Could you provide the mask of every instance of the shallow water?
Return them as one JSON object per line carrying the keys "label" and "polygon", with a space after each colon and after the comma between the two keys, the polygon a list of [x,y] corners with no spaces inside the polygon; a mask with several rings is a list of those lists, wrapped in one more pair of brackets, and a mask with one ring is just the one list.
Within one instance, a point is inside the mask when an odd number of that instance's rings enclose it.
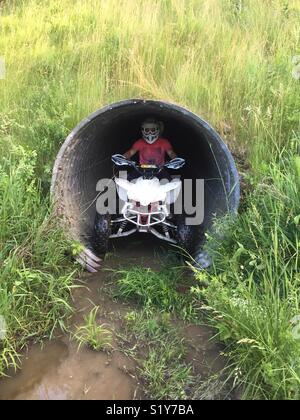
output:
{"label": "shallow water", "polygon": [[78,352],[75,344],[64,339],[47,342],[42,348],[37,345],[32,346],[23,358],[22,369],[10,378],[5,378],[0,381],[0,399],[5,400],[11,399],[16,400],[22,399],[31,400],[50,400],[119,399],[132,399],[136,397],[137,381],[126,372],[131,366],[131,361],[117,351],[110,355],[103,352],[95,352],[86,348],[82,348]]}

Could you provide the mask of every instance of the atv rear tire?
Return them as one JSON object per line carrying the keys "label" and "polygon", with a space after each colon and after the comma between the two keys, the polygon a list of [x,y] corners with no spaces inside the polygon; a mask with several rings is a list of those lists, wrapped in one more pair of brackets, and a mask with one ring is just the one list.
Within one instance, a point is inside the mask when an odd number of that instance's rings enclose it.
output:
{"label": "atv rear tire", "polygon": [[96,252],[100,255],[100,254],[104,254],[106,253],[108,249],[109,239],[111,232],[111,218],[109,214],[102,214],[96,213],[94,225],[94,248]]}

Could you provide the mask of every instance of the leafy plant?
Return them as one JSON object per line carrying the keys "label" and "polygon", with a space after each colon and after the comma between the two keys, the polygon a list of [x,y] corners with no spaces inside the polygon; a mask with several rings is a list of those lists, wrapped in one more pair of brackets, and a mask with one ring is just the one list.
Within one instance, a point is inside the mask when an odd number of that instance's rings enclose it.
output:
{"label": "leafy plant", "polygon": [[85,324],[81,326],[77,327],[74,337],[79,343],[79,349],[83,344],[87,345],[96,351],[107,350],[112,347],[112,333],[106,328],[105,324],[98,325],[96,317],[97,318],[99,307],[95,306],[84,318]]}

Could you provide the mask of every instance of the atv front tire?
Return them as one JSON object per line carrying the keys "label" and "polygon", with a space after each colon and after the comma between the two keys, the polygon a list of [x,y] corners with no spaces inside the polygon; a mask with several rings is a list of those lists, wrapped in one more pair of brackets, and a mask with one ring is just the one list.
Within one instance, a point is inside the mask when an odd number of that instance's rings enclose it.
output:
{"label": "atv front tire", "polygon": [[178,215],[176,218],[176,226],[177,224],[176,237],[177,243],[179,247],[184,248],[182,249],[190,254],[194,253],[195,243],[195,239],[194,226],[190,225],[186,225],[185,221],[186,217],[185,215]]}
{"label": "atv front tire", "polygon": [[104,254],[106,253],[108,249],[109,239],[111,232],[111,218],[109,214],[100,214],[96,212],[95,220],[94,225],[94,248],[96,252],[100,255],[100,254]]}

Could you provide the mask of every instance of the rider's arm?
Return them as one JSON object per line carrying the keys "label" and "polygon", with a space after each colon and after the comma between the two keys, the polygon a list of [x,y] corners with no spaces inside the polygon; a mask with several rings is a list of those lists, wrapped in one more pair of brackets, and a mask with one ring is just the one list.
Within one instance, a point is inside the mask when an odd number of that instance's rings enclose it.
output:
{"label": "rider's arm", "polygon": [[135,148],[132,148],[130,149],[123,154],[123,156],[127,159],[129,159],[138,152],[137,151]]}
{"label": "rider's arm", "polygon": [[176,153],[175,153],[171,144],[168,139],[162,139],[162,142],[163,148],[165,152],[170,158],[171,159],[173,159],[177,157]]}
{"label": "rider's arm", "polygon": [[167,150],[166,152],[170,158],[171,159],[173,159],[177,157],[177,156],[173,149],[169,149],[171,150]]}

